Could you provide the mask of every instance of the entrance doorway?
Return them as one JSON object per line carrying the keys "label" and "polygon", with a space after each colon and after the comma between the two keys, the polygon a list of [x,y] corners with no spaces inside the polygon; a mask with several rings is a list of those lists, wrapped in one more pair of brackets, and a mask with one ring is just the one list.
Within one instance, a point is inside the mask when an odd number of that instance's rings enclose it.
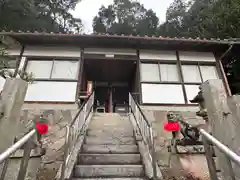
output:
{"label": "entrance doorway", "polygon": [[120,113],[124,111],[127,111],[128,107],[128,93],[134,91],[138,85],[135,81],[136,81],[136,61],[134,60],[98,59],[84,59],[83,73],[82,80],[82,86],[86,82],[91,81],[93,84],[93,90],[95,93],[95,100],[94,109],[100,112],[105,112],[114,113],[112,112]]}
{"label": "entrance doorway", "polygon": [[95,92],[95,106],[96,111],[102,112],[113,113],[111,112],[115,113],[126,112],[128,109],[128,94],[130,91],[129,85],[126,83],[116,84],[118,83],[101,83],[97,82],[96,81],[94,90]]}

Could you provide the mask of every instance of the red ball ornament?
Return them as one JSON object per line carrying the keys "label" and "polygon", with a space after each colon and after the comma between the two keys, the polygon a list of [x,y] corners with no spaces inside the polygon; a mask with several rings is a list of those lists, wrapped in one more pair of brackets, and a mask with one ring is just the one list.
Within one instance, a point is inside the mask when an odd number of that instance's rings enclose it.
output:
{"label": "red ball ornament", "polygon": [[48,132],[48,120],[44,118],[41,116],[40,117],[40,118],[35,121],[35,127],[39,134],[44,135],[42,134],[47,134]]}
{"label": "red ball ornament", "polygon": [[42,134],[47,134],[48,132],[48,124],[46,123],[42,123],[36,122],[36,128],[39,134],[44,135]]}
{"label": "red ball ornament", "polygon": [[180,126],[178,122],[178,121],[174,122],[166,122],[164,125],[164,130],[170,132],[175,132],[180,130]]}

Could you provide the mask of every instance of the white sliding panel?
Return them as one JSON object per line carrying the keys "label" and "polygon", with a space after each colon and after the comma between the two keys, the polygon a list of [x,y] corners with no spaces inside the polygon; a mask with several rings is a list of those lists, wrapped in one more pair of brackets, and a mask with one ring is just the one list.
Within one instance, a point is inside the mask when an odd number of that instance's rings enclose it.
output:
{"label": "white sliding panel", "polygon": [[182,61],[190,61],[205,62],[215,62],[216,60],[213,53],[211,52],[201,52],[185,51],[179,51],[179,59]]}
{"label": "white sliding panel", "polygon": [[57,61],[54,61],[52,74],[51,78],[54,79],[69,79],[76,80],[78,76],[79,62],[77,61],[61,61],[55,60]]}
{"label": "white sliding panel", "polygon": [[158,64],[153,64],[141,63],[140,72],[141,70],[141,81],[159,82],[160,82],[160,77]]}
{"label": "white sliding panel", "polygon": [[175,60],[176,62],[177,58],[176,53],[175,51],[168,51],[152,50],[140,50],[140,55],[139,53],[140,59],[160,60]]}
{"label": "white sliding panel", "polygon": [[199,91],[199,86],[201,85],[185,85],[185,88],[187,96],[188,103],[190,103],[190,99],[191,100],[197,95]]}
{"label": "white sliding panel", "polygon": [[143,103],[163,103],[177,104],[181,104],[185,103],[183,94],[182,87],[181,85],[177,85],[159,84],[142,84],[142,99]]}
{"label": "white sliding panel", "polygon": [[202,75],[203,81],[206,81],[212,79],[219,79],[219,78],[216,67],[214,66],[200,66],[200,70]]}
{"label": "white sliding panel", "polygon": [[75,102],[75,98],[77,86],[77,82],[53,82],[41,81],[37,81],[32,84],[29,84],[27,92],[25,99],[25,101],[43,101],[62,102]]}
{"label": "white sliding panel", "polygon": [[178,82],[179,80],[179,75],[178,71],[177,66],[176,64],[160,64],[160,69],[161,81],[166,81],[170,82],[170,81],[174,82]]}
{"label": "white sliding panel", "polygon": [[49,79],[50,77],[53,61],[28,61],[27,68],[26,67],[26,72],[32,72],[34,74],[34,78],[44,78]]}
{"label": "white sliding panel", "polygon": [[200,83],[201,83],[201,78],[198,66],[196,65],[182,65],[182,69],[184,82]]}

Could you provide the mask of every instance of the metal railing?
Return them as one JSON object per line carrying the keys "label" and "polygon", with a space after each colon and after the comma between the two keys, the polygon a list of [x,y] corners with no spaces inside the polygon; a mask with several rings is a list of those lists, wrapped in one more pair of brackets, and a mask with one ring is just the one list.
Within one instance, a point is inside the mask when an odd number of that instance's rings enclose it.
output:
{"label": "metal railing", "polygon": [[140,107],[136,101],[131,94],[130,92],[129,95],[129,106],[131,111],[133,115],[139,130],[144,142],[144,143],[147,147],[151,156],[151,160],[153,169],[153,179],[157,179],[157,164],[155,150],[153,134],[153,130],[151,125],[143,113]]}
{"label": "metal railing", "polygon": [[33,142],[33,138],[36,133],[37,133],[35,129],[33,129],[18,141],[1,154],[0,155],[0,164],[2,164],[2,170],[0,174],[0,180],[4,180],[8,167],[9,162],[10,158],[11,155],[24,146],[23,155],[21,162],[20,167],[17,178],[17,180],[24,180],[26,175],[28,164],[30,157]]}
{"label": "metal railing", "polygon": [[213,146],[215,147],[221,152],[225,155],[228,169],[229,177],[231,180],[235,180],[235,176],[231,162],[233,162],[238,166],[240,167],[240,156],[239,156],[215,138],[204,130],[202,129],[199,130],[199,131],[202,136],[202,139],[205,151],[207,161],[208,165],[209,172],[210,174],[211,180],[218,180],[216,165],[213,158],[214,151]]}
{"label": "metal railing", "polygon": [[60,180],[64,180],[65,178],[65,172],[69,162],[71,158],[72,153],[77,142],[81,134],[82,136],[85,131],[86,126],[86,120],[88,119],[89,115],[92,111],[94,103],[94,92],[91,93],[91,94],[81,106],[79,110],[73,120],[70,124],[66,126],[66,132],[64,148],[64,159],[63,164],[61,168],[61,171]]}

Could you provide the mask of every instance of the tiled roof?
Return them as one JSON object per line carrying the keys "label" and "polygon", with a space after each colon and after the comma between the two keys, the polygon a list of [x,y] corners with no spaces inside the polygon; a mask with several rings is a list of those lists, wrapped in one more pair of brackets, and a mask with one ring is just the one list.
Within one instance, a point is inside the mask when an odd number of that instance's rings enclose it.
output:
{"label": "tiled roof", "polygon": [[122,34],[123,35],[111,34],[83,34],[71,33],[67,33],[41,32],[33,31],[35,32],[25,31],[27,32],[17,31],[19,32],[13,31],[8,32],[2,31],[0,31],[0,35],[25,35],[30,35],[35,36],[33,35],[48,36],[61,36],[68,37],[66,36],[85,37],[102,37],[117,38],[130,39],[149,40],[158,40],[176,41],[189,42],[208,43],[225,44],[236,43],[240,43],[240,38],[231,38],[227,39],[213,38],[195,38],[177,37],[173,37],[153,36],[149,36],[145,35],[145,36],[126,35]]}

